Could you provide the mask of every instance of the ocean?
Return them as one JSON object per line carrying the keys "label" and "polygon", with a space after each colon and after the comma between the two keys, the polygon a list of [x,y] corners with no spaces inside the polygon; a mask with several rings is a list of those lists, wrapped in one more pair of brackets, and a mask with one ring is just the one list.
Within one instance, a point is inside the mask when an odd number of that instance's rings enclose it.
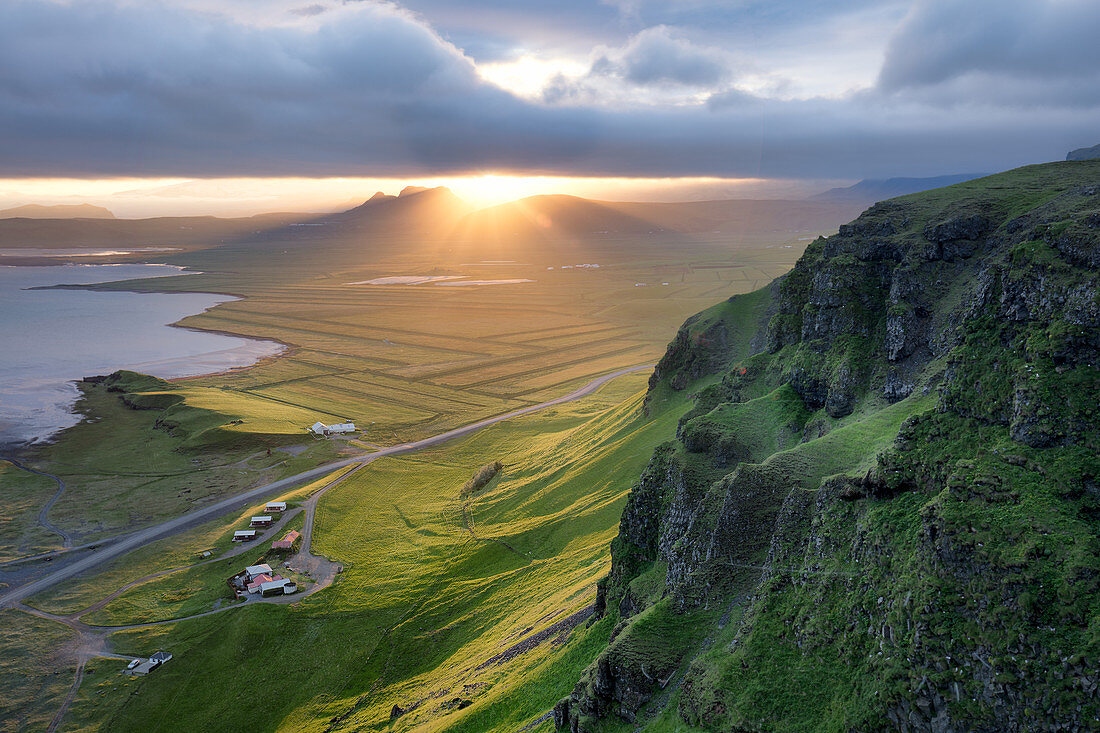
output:
{"label": "ocean", "polygon": [[127,265],[67,265],[36,267],[0,267],[0,445],[42,441],[81,420],[71,409],[79,394],[74,381],[90,375],[106,374],[124,368],[166,378],[201,375],[247,365],[281,352],[284,347],[276,342],[249,339],[168,326],[174,322],[235,298],[223,295],[107,292],[80,290],[33,290],[29,288],[62,284],[75,285],[162,276],[180,276],[181,268],[168,265],[131,264]]}

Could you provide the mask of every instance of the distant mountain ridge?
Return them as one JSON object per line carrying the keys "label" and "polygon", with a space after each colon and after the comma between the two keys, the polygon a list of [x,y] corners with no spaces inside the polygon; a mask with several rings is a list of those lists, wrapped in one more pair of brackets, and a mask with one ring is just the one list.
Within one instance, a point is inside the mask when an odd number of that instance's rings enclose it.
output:
{"label": "distant mountain ridge", "polygon": [[462,239],[577,239],[594,236],[599,237],[655,235],[665,232],[692,236],[714,234],[730,235],[781,231],[816,231],[832,229],[858,213],[862,206],[846,201],[759,200],[743,199],[679,202],[609,202],[558,194],[533,196],[474,212],[462,221],[455,236]]}
{"label": "distant mountain ridge", "polygon": [[822,201],[856,201],[868,204],[887,199],[956,184],[982,177],[985,174],[953,174],[926,178],[900,177],[885,179],[865,179],[851,186],[834,188],[811,197],[811,200]]}
{"label": "distant mountain ridge", "polygon": [[1066,161],[1080,161],[1100,158],[1100,143],[1091,147],[1075,149],[1069,152],[1066,157]]}
{"label": "distant mountain ridge", "polygon": [[51,205],[28,204],[7,209],[0,210],[0,218],[62,219],[86,218],[101,219],[116,219],[115,214],[106,208],[89,204]]}

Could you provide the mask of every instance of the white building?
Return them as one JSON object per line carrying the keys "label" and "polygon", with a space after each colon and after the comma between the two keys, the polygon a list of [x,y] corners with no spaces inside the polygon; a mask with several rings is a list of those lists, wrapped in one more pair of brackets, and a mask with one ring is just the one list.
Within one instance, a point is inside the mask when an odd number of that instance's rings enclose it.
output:
{"label": "white building", "polygon": [[267,512],[284,512],[287,506],[285,501],[273,501],[266,504],[264,511]]}
{"label": "white building", "polygon": [[297,586],[294,581],[287,579],[279,579],[265,582],[260,585],[259,592],[262,597],[274,595],[288,595],[297,592]]}
{"label": "white building", "polygon": [[355,424],[351,422],[342,423],[338,424],[326,425],[320,422],[317,422],[308,429],[315,435],[322,436],[337,434],[346,434],[356,432]]}
{"label": "white building", "polygon": [[259,564],[261,565],[249,566],[244,569],[248,576],[250,582],[256,577],[263,574],[272,574],[272,568],[267,564]]}

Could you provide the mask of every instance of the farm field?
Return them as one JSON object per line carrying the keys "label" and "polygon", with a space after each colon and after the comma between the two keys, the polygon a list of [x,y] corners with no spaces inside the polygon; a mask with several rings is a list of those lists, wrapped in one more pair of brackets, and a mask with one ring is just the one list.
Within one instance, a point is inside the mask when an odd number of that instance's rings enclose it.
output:
{"label": "farm field", "polygon": [[71,685],[75,664],[66,658],[66,651],[75,639],[75,634],[65,626],[9,609],[2,609],[0,613],[0,731],[8,733],[46,729]]}
{"label": "farm field", "polygon": [[[102,289],[216,292],[240,297],[182,320],[179,325],[283,342],[288,350],[249,368],[168,383],[130,377],[108,387],[86,383],[78,409],[89,419],[28,453],[26,462],[63,480],[66,489],[48,516],[77,545],[148,524],[351,451],[404,443],[557,397],[600,374],[656,361],[684,318],[723,297],[752,290],[788,270],[815,232],[778,226],[772,230],[729,235],[654,231],[626,235],[600,234],[474,238],[466,242],[423,230],[420,213],[392,232],[288,226],[146,254],[142,259],[186,266],[193,274],[93,286]],[[63,537],[40,526],[33,508],[49,496],[49,483],[0,467],[8,483],[19,481],[20,495],[0,516],[0,551],[9,559],[60,548]],[[315,422],[354,422],[362,432],[351,441],[314,440],[305,429]],[[392,283],[406,276],[452,279],[415,285]],[[520,281],[455,287],[454,282]]]}
{"label": "farm field", "polygon": [[[264,548],[225,559],[232,530],[242,527],[252,508],[159,541],[30,598],[27,605],[62,616],[94,607],[82,620],[89,624],[170,623],[113,634],[111,647],[120,654],[147,654],[163,647],[177,656],[171,665],[140,681],[113,674],[117,661],[97,659],[92,666],[109,672],[84,681],[61,730],[133,730],[167,703],[180,711],[180,726],[216,730],[248,686],[293,690],[265,712],[260,728],[299,730],[385,728],[395,705],[402,711],[394,730],[519,728],[541,715],[565,692],[609,628],[585,626],[596,580],[605,573],[622,503],[655,445],[674,436],[679,402],[641,411],[648,371],[616,379],[590,397],[497,425],[461,441],[375,462],[326,494],[317,508],[313,549],[346,567],[333,586],[290,605],[259,604],[172,623],[231,603],[223,579]],[[502,251],[405,236],[293,240],[267,236],[152,256],[188,268],[195,274],[96,286],[105,289],[217,292],[239,297],[177,324],[282,342],[288,350],[247,369],[168,382],[127,372],[82,387],[81,410],[88,419],[28,454],[30,463],[63,481],[66,488],[48,516],[78,544],[162,521],[223,497],[358,451],[402,444],[558,397],[605,373],[656,362],[686,316],[725,297],[754,289],[787,271],[805,247],[805,232],[780,231],[733,240],[670,234],[530,241]],[[61,547],[32,510],[55,490],[52,480],[1,466],[25,495],[0,522],[0,540],[8,558]],[[317,422],[355,421],[362,433],[348,438],[318,439],[305,430]],[[458,491],[479,467],[500,460],[503,474],[469,498]],[[414,285],[373,279],[451,277]],[[294,502],[310,494],[309,485],[288,496]],[[60,641],[49,659],[67,659]]]}
{"label": "farm field", "polygon": [[[173,624],[115,633],[111,639],[116,652],[140,654],[163,648],[175,654],[173,662],[141,681],[114,674],[94,680],[94,692],[77,697],[63,730],[137,730],[166,703],[174,706],[180,726],[220,731],[247,689],[279,689],[255,724],[262,729],[323,730],[339,717],[332,730],[467,728],[520,727],[545,712],[572,683],[569,674],[586,664],[588,640],[607,635],[602,623],[587,629],[579,618],[563,623],[593,603],[595,581],[607,570],[610,544],[626,494],[646,463],[651,448],[672,436],[685,404],[678,400],[656,406],[648,417],[641,410],[646,374],[618,378],[587,398],[494,426],[463,440],[402,457],[380,459],[328,492],[317,508],[314,549],[346,566],[335,585],[292,606],[257,605]],[[104,620],[118,624],[148,621],[150,599],[204,583],[224,584],[224,563],[164,577],[139,586],[104,609]],[[110,591],[121,579],[145,572],[155,553],[131,559],[133,567],[120,575],[117,568],[88,579],[83,588]],[[503,473],[471,497],[461,498],[462,485],[482,464],[503,461]],[[214,526],[172,539],[172,546],[217,541]],[[529,639],[529,651],[500,654]],[[393,705],[409,711],[390,724]],[[201,610],[180,599],[181,612]]]}
{"label": "farm field", "polygon": [[[165,258],[203,273],[118,285],[127,289],[194,290],[235,294],[245,297],[183,320],[182,326],[278,340],[292,347],[286,355],[239,372],[180,381],[177,390],[190,404],[216,410],[222,401],[244,420],[235,431],[287,435],[305,428],[304,420],[354,421],[372,444],[391,445],[435,434],[474,420],[526,406],[571,383],[622,367],[655,362],[684,317],[722,297],[751,291],[787,271],[804,248],[806,236],[781,232],[737,242],[645,237],[586,241],[551,241],[515,246],[511,260],[481,261],[476,250],[405,240],[373,239],[356,247],[345,241],[290,242],[239,243]],[[438,275],[479,282],[527,280],[510,284],[454,286],[463,280],[418,284],[362,284],[373,279]]]}

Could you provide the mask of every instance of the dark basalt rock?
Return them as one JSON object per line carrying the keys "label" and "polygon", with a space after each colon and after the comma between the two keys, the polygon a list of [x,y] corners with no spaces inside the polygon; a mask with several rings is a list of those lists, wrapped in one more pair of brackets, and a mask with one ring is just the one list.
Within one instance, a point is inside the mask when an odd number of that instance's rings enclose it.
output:
{"label": "dark basalt rock", "polygon": [[938,244],[960,240],[974,241],[982,237],[990,231],[992,223],[988,218],[982,215],[973,215],[956,218],[937,224],[925,226],[923,234],[928,241]]}

